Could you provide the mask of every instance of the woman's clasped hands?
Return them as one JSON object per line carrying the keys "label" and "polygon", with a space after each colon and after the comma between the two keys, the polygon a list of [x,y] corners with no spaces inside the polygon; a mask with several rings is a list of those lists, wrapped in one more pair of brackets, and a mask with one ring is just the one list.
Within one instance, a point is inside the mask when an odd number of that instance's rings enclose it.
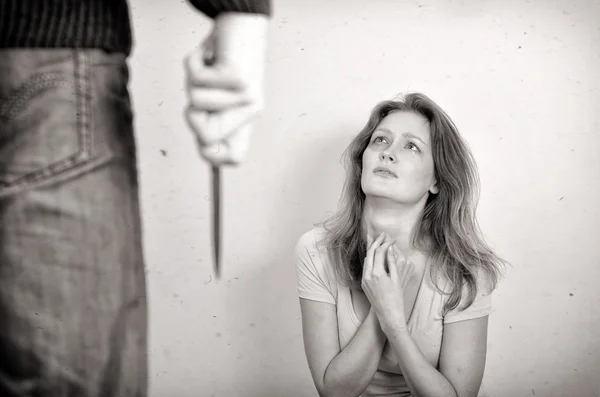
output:
{"label": "woman's clasped hands", "polygon": [[406,328],[407,322],[405,314],[404,293],[407,286],[414,278],[414,264],[406,258],[394,242],[386,233],[382,233],[376,240],[367,235],[368,249],[364,260],[361,286],[377,316],[383,331],[391,329]]}

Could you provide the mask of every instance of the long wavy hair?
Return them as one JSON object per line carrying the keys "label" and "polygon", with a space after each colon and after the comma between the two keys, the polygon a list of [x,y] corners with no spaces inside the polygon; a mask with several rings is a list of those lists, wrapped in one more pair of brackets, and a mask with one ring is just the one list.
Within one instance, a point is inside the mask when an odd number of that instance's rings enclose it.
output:
{"label": "long wavy hair", "polygon": [[327,230],[324,242],[339,281],[350,288],[360,289],[363,263],[367,249],[362,223],[365,195],[361,188],[362,157],[377,126],[389,113],[399,111],[412,112],[422,116],[429,122],[435,176],[439,192],[429,195],[417,226],[413,232],[413,243],[415,247],[426,247],[433,262],[432,270],[441,271],[451,281],[451,290],[444,292],[450,295],[443,309],[451,310],[457,307],[461,301],[464,286],[468,287],[468,296],[464,309],[472,304],[476,296],[478,275],[482,272],[489,285],[491,291],[496,288],[505,261],[497,256],[485,242],[476,219],[476,211],[479,194],[479,178],[474,158],[454,123],[441,107],[424,94],[412,93],[399,100],[389,100],[381,102],[373,109],[366,125],[352,141],[342,156],[347,175],[337,212],[321,224]]}

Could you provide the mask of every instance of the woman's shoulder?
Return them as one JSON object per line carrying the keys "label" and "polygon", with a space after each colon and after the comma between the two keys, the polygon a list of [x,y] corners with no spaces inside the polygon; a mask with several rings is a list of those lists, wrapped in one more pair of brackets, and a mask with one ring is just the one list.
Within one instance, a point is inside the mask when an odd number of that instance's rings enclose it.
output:
{"label": "woman's shoulder", "polygon": [[316,267],[328,275],[332,275],[332,269],[326,245],[326,240],[327,230],[322,226],[315,226],[301,234],[296,244],[295,251],[296,256],[304,260],[308,260]]}
{"label": "woman's shoulder", "polygon": [[324,249],[325,238],[326,236],[326,231],[324,227],[320,226],[314,226],[314,227],[300,235],[296,245],[296,249],[302,249],[310,251],[316,251]]}
{"label": "woman's shoulder", "polygon": [[301,297],[335,304],[337,295],[337,282],[334,271],[325,244],[326,230],[322,227],[314,227],[309,230],[302,233],[297,242],[295,250],[295,260],[298,278],[298,290]]}

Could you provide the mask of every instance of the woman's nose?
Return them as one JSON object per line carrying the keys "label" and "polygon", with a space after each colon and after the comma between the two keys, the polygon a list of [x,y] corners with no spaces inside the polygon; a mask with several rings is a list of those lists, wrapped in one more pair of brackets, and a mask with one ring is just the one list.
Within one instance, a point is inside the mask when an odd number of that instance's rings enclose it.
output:
{"label": "woman's nose", "polygon": [[395,161],[395,157],[389,152],[387,150],[381,152],[380,157],[381,161],[386,161],[393,162]]}

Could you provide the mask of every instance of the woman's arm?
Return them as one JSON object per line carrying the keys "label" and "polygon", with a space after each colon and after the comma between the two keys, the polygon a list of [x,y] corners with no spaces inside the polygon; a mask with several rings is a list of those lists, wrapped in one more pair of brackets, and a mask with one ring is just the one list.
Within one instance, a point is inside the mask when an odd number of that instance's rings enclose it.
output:
{"label": "woman's arm", "polygon": [[403,295],[414,265],[392,247],[376,242],[376,257],[386,256],[389,273],[385,270],[382,259],[369,262],[363,272],[363,289],[376,313],[385,334],[413,396],[418,397],[476,397],[481,384],[485,364],[487,341],[487,331],[490,296],[484,292],[469,308],[462,311],[455,309],[444,316],[444,326],[440,358],[440,371],[427,361],[408,331],[404,308]]}
{"label": "woman's arm", "polygon": [[336,396],[345,397],[360,396],[370,382],[377,369],[382,353],[385,342],[385,336],[379,325],[375,312],[372,308],[353,338],[343,350],[340,349],[336,311],[336,306],[329,303],[320,302],[300,298],[305,351],[312,377],[320,397],[332,397]]}
{"label": "woman's arm", "polygon": [[428,362],[408,332],[405,324],[393,326],[387,325],[382,326],[413,396],[418,397],[476,397],[481,386],[486,360],[488,316],[452,323],[444,325],[443,338],[440,356],[440,366],[439,371]]}

